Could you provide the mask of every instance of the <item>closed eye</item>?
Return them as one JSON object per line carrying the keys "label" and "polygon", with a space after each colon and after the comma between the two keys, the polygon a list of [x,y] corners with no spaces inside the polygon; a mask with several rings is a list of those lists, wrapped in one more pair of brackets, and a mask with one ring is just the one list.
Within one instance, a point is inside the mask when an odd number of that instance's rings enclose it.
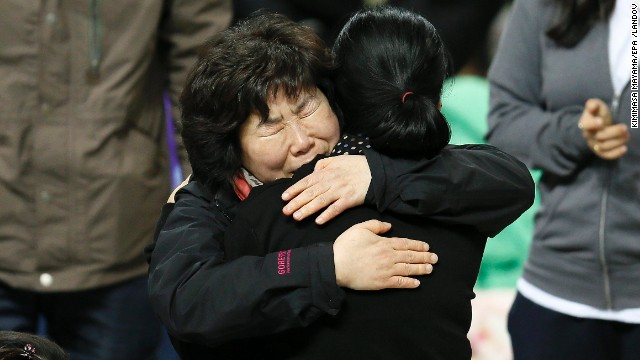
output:
{"label": "closed eye", "polygon": [[305,118],[310,116],[318,109],[320,105],[320,101],[318,101],[318,99],[314,97],[310,97],[302,104],[301,109],[298,114],[299,118]]}
{"label": "closed eye", "polygon": [[278,133],[284,129],[284,126],[281,121],[277,121],[279,122],[269,123],[265,123],[260,126],[260,136],[270,136],[274,135]]}

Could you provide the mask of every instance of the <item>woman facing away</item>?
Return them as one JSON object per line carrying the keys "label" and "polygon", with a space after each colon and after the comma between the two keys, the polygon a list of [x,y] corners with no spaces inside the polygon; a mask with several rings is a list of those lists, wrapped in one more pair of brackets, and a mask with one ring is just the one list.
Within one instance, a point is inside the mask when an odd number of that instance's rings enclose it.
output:
{"label": "woman facing away", "polygon": [[640,132],[630,128],[631,1],[623,0],[582,1],[578,0],[516,0],[510,20],[489,73],[491,96],[488,141],[521,158],[528,166],[543,171],[539,186],[541,198],[532,245],[509,317],[509,330],[516,359],[637,359],[640,353],[640,157]]}
{"label": "woman facing away", "polygon": [[[429,273],[432,259],[424,242],[398,238],[383,238],[377,235],[389,230],[388,225],[376,220],[354,225],[338,236],[326,234],[321,242],[288,250],[287,273],[279,273],[283,258],[279,252],[228,259],[223,238],[235,216],[237,206],[251,191],[250,182],[267,183],[282,178],[287,178],[318,155],[329,155],[339,139],[339,125],[330,77],[333,64],[330,52],[311,30],[278,15],[264,14],[254,16],[226,30],[206,44],[200,58],[191,73],[181,99],[183,114],[183,137],[194,173],[191,181],[177,192],[174,203],[164,207],[155,245],[150,248],[150,297],[156,311],[168,329],[179,352],[186,359],[191,348],[201,345],[216,347],[236,340],[268,335],[309,325],[325,314],[334,315],[341,310],[346,289],[416,288],[420,282],[410,277]],[[459,146],[447,148],[432,158],[398,159],[373,151],[360,155],[335,156],[318,163],[314,172],[286,190],[284,197],[290,200],[283,211],[298,221],[326,207],[317,223],[325,223],[346,209],[365,204],[385,213],[416,214],[450,224],[465,225],[483,234],[493,235],[516,218],[532,201],[533,187],[529,173],[523,165],[512,157],[491,146]],[[250,131],[255,141],[242,141],[241,133]]]}

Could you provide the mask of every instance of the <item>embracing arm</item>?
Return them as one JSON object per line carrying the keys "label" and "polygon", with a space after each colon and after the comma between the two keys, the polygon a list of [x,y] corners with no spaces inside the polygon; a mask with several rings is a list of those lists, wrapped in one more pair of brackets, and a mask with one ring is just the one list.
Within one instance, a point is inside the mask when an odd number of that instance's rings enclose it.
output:
{"label": "embracing arm", "polygon": [[526,166],[513,157],[490,145],[462,145],[447,147],[433,159],[407,160],[387,157],[372,151],[366,153],[372,174],[372,182],[366,197],[366,202],[375,204],[378,210],[426,217],[452,224],[471,225],[486,236],[494,236],[517,218],[532,205],[534,199],[535,185]]}
{"label": "embracing arm", "polygon": [[[335,315],[339,310],[345,293],[338,286],[361,290],[374,290],[388,288],[416,288],[420,282],[410,276],[431,273],[431,265],[437,261],[428,250],[425,242],[401,238],[384,238],[378,235],[389,230],[391,225],[376,220],[354,225],[339,236],[324,243],[259,256],[242,256],[233,260],[226,260],[222,243],[230,223],[221,211],[199,192],[195,182],[188,185],[178,193],[176,203],[158,232],[154,250],[150,246],[149,294],[155,310],[171,334],[181,340],[205,344],[210,346],[236,339],[265,335],[288,329],[307,325],[324,314]],[[232,241],[251,241],[252,234],[245,231],[232,235]],[[289,271],[281,273],[283,261]]]}
{"label": "embracing arm", "polygon": [[278,253],[269,254],[264,257],[245,257],[226,262],[221,244],[229,221],[205,198],[192,194],[188,188],[180,192],[175,205],[158,234],[157,240],[151,256],[149,276],[149,295],[155,310],[171,334],[181,340],[212,345],[247,336],[256,335],[247,330],[264,319],[252,316],[257,308],[284,327],[301,326],[312,321],[324,313],[337,314],[343,295],[342,290],[337,286],[333,264],[333,248],[321,245],[291,250],[288,256],[295,271],[286,276],[278,276]]}
{"label": "embracing arm", "polygon": [[374,205],[378,210],[432,218],[447,223],[469,225],[488,236],[493,236],[520,216],[533,203],[535,187],[529,171],[520,161],[490,145],[447,146],[439,155],[431,159],[407,159],[391,158],[371,150],[365,152],[366,156],[358,155],[341,155],[319,161],[314,172],[287,189],[283,195],[283,200],[290,200],[283,210],[288,215],[300,220],[326,207],[315,222],[324,223],[349,208],[367,203]]}

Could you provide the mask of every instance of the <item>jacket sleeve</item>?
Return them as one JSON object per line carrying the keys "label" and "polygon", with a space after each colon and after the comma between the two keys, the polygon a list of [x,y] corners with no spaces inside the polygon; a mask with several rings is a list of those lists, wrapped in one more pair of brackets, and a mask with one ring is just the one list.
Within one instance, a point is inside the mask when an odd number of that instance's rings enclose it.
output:
{"label": "jacket sleeve", "polygon": [[159,32],[159,46],[162,64],[167,71],[167,88],[172,105],[172,114],[175,124],[176,134],[175,138],[178,144],[178,151],[185,176],[190,173],[187,157],[179,135],[180,121],[180,112],[178,106],[178,101],[188,73],[196,61],[201,45],[210,38],[230,25],[232,18],[232,2],[228,0],[166,0]]}
{"label": "jacket sleeve", "polygon": [[[149,294],[153,307],[171,334],[182,341],[193,342],[210,346],[241,338],[263,335],[293,327],[304,326],[323,314],[337,314],[344,292],[337,286],[333,266],[333,252],[331,244],[294,249],[283,258],[283,254],[272,253],[262,257],[245,256],[232,261],[226,261],[222,247],[225,231],[230,223],[221,212],[206,199],[195,194],[184,188],[177,197],[176,203],[159,232],[155,247],[152,252],[149,275]],[[288,262],[292,270],[288,274],[278,275],[278,260]]]}
{"label": "jacket sleeve", "polygon": [[390,211],[395,213],[428,217],[445,223],[471,226],[486,236],[494,236],[517,218],[532,205],[535,193],[535,186],[527,167],[515,158],[490,145],[462,145],[447,147],[437,156],[431,159],[409,160],[390,158],[370,150],[365,152],[372,174],[372,182],[365,201],[376,206],[381,211]]}
{"label": "jacket sleeve", "polygon": [[542,44],[546,25],[542,15],[547,13],[538,8],[543,1],[519,0],[515,2],[511,17],[503,36],[489,73],[490,89],[490,102],[488,142],[514,155],[528,166],[559,177],[568,177],[585,161],[589,159],[592,155],[577,125],[583,109],[582,106],[574,106],[555,111],[546,110],[542,94]]}

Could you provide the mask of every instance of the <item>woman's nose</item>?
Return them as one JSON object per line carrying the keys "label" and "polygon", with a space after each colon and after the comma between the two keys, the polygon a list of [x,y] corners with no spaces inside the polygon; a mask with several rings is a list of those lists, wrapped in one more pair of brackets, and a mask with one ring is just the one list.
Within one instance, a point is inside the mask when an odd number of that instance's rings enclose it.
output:
{"label": "woman's nose", "polygon": [[291,132],[293,137],[292,148],[292,153],[297,154],[302,154],[308,152],[312,148],[314,143],[313,138],[309,134],[308,130],[304,127],[299,125],[300,124],[296,124],[291,127]]}

